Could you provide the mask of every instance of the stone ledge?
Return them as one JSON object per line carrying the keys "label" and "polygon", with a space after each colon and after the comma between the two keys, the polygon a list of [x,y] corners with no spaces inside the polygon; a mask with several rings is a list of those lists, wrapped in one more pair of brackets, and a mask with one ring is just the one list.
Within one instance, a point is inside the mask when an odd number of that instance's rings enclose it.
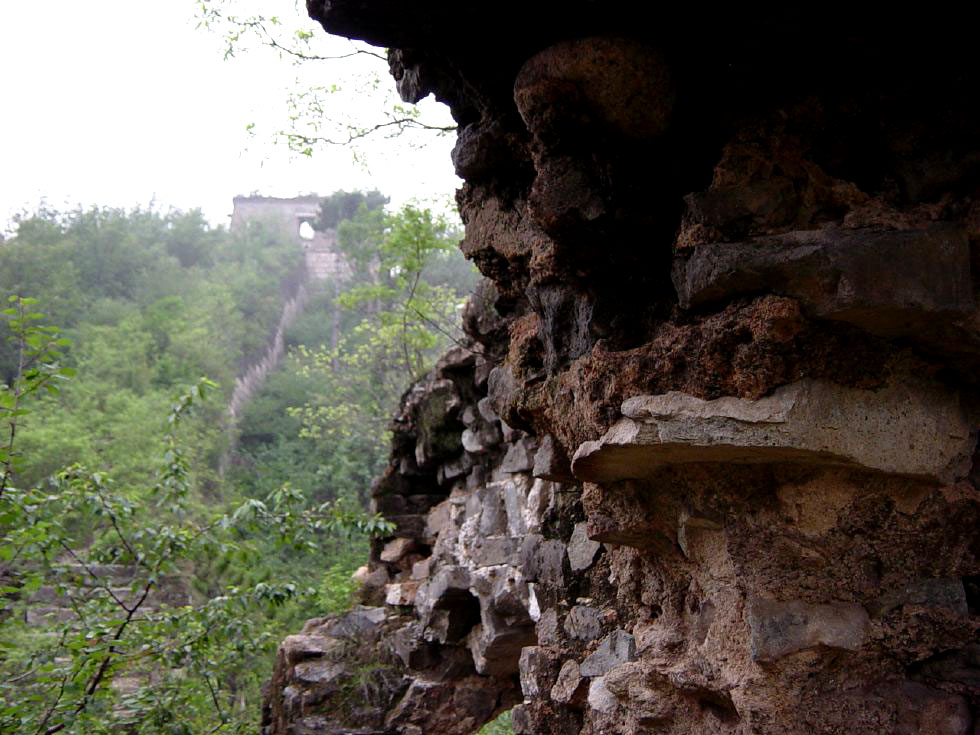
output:
{"label": "stone ledge", "polygon": [[822,466],[847,466],[944,483],[962,478],[968,473],[975,442],[974,425],[961,407],[958,396],[921,381],[893,381],[878,391],[850,388],[825,381],[805,379],[778,389],[770,396],[757,400],[726,397],[708,401],[680,392],[630,398],[621,406],[624,417],[597,441],[584,442],[574,454],[572,470],[580,480],[601,483],[649,477],[664,466],[693,463],[773,464],[789,463]]}

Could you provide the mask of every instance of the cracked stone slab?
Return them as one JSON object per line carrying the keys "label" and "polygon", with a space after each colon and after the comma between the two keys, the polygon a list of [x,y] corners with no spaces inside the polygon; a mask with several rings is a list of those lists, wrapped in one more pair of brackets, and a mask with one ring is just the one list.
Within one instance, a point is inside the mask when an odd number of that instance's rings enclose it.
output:
{"label": "cracked stone slab", "polygon": [[680,392],[629,398],[622,404],[623,417],[599,440],[582,443],[573,457],[573,471],[579,479],[599,483],[648,477],[663,466],[690,463],[797,463],[815,465],[848,466],[941,482],[952,482],[967,475],[975,444],[974,423],[960,404],[958,395],[926,382],[894,379],[879,391],[852,388],[821,380],[805,379],[777,389],[772,395],[756,400],[728,397],[705,400]]}
{"label": "cracked stone slab", "polygon": [[868,614],[862,606],[855,603],[812,604],[797,600],[783,602],[755,597],[748,601],[747,610],[752,658],[757,661],[773,661],[796,652],[819,645],[854,651],[860,649],[867,635],[870,620]]}
{"label": "cracked stone slab", "polygon": [[309,686],[329,684],[334,682],[346,673],[346,668],[343,663],[334,662],[318,659],[303,661],[296,664],[293,669],[293,676],[296,681]]}

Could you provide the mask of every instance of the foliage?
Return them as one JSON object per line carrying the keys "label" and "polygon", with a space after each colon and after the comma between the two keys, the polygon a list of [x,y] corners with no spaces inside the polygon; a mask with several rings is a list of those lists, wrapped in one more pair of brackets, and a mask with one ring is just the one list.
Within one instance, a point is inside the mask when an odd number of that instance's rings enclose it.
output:
{"label": "foliage", "polygon": [[[144,484],[152,480],[153,459],[161,445],[153,425],[166,408],[173,389],[205,373],[218,382],[227,398],[241,367],[263,352],[282,305],[284,288],[295,281],[303,260],[294,243],[257,227],[235,234],[208,227],[198,211],[161,213],[92,208],[63,214],[44,210],[19,222],[17,234],[0,244],[0,296],[5,297],[42,292],[51,317],[76,346],[57,359],[62,366],[78,369],[83,377],[56,394],[49,392],[18,429],[21,449],[31,460],[24,468],[27,485],[38,481],[73,461],[113,474],[120,482]],[[221,405],[212,404],[187,429],[195,435],[193,473],[203,481],[216,482],[215,469],[225,443],[225,434],[212,428],[222,424]],[[10,327],[0,322],[0,382],[10,382],[17,373],[17,345],[9,339]]]}
{"label": "foliage", "polygon": [[323,231],[336,228],[341,222],[352,220],[362,205],[369,210],[382,210],[389,200],[380,191],[374,190],[367,192],[339,190],[321,200],[315,229]]}
{"label": "foliage", "polygon": [[[0,589],[9,600],[0,627],[5,656],[0,671],[0,731],[22,733],[114,733],[137,723],[142,733],[245,732],[255,715],[244,706],[258,694],[256,656],[268,655],[276,639],[260,614],[264,608],[279,607],[301,595],[314,595],[294,581],[259,582],[248,587],[229,586],[195,603],[153,598],[198,559],[233,555],[241,562],[260,558],[270,538],[297,551],[319,552],[321,536],[345,537],[391,533],[389,522],[328,503],[309,508],[301,491],[286,485],[263,501],[249,499],[229,513],[193,511],[190,467],[177,432],[214,385],[204,378],[172,402],[158,479],[151,488],[119,491],[107,476],[73,464],[43,485],[24,490],[10,485],[0,503],[0,556],[15,584]],[[26,625],[24,613],[44,584],[58,596],[66,598],[73,613],[69,621],[39,632]],[[9,318],[25,364],[44,345],[34,337],[54,332],[28,323],[21,298]],[[26,372],[8,388],[13,395],[29,396],[38,380]],[[128,569],[129,587],[120,589],[110,570]],[[135,687],[117,686],[133,676],[143,680]],[[48,362],[47,374],[58,375],[58,368]]]}
{"label": "foliage", "polygon": [[72,376],[74,372],[72,368],[61,366],[59,362],[64,356],[60,350],[70,345],[69,341],[61,336],[56,328],[40,325],[36,322],[44,317],[41,313],[28,310],[38,303],[36,299],[11,296],[7,299],[10,306],[2,311],[13,334],[8,339],[13,343],[17,357],[16,372],[10,385],[0,383],[0,421],[4,424],[6,435],[0,447],[0,501],[4,495],[14,474],[23,470],[23,459],[16,450],[15,443],[19,419],[27,413],[22,403],[44,389],[50,394],[57,395],[59,391],[56,381]]}
{"label": "foliage", "polygon": [[479,735],[513,735],[513,728],[511,714],[509,710],[500,715],[494,720],[488,723],[479,731]]}
{"label": "foliage", "polygon": [[[0,292],[10,305],[0,323],[0,403],[2,494],[0,501],[0,731],[188,733],[253,731],[260,685],[270,670],[275,642],[312,615],[343,610],[352,600],[351,572],[366,558],[369,538],[391,533],[390,524],[363,511],[369,484],[387,455],[386,423],[409,380],[427,368],[456,332],[457,310],[475,277],[453,246],[455,232],[446,222],[417,207],[386,215],[376,193],[338,196],[338,236],[351,268],[350,277],[313,290],[306,312],[285,335],[290,354],[240,415],[238,443],[226,474],[217,469],[229,442],[224,407],[236,374],[265,349],[286,295],[295,287],[303,252],[258,227],[236,234],[207,227],[197,212],[44,211],[22,220],[16,236],[0,244]],[[33,301],[22,296],[39,283],[64,331],[43,326]],[[54,603],[70,618],[38,623],[37,615]],[[217,379],[197,382],[174,401],[174,392],[204,373]]]}
{"label": "foliage", "polygon": [[[293,353],[297,372],[315,386],[312,397],[303,404],[291,408],[289,414],[301,422],[300,436],[316,442],[334,483],[347,477],[349,490],[363,492],[383,465],[388,445],[387,423],[406,387],[425,372],[460,332],[458,313],[474,280],[471,269],[459,276],[450,269],[442,269],[448,280],[433,278],[431,273],[444,263],[459,258],[452,227],[429,210],[407,206],[393,216],[362,206],[351,220],[341,223],[338,229],[339,246],[355,271],[334,305],[345,313],[347,325],[335,343],[313,347],[301,345]],[[363,458],[355,467],[346,463],[351,457]]]}

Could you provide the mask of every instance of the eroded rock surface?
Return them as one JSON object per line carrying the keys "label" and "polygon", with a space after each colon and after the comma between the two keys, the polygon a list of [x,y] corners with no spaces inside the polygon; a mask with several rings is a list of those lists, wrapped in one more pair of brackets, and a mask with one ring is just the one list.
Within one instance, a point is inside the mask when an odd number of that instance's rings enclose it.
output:
{"label": "eroded rock surface", "polygon": [[[407,395],[397,418],[391,464],[374,489],[375,507],[399,526],[357,575],[372,611],[347,622],[316,621],[283,644],[267,703],[267,733],[468,733],[510,706],[516,732],[555,735],[813,733],[941,735],[980,732],[980,459],[976,448],[980,365],[980,117],[970,24],[923,11],[910,18],[746,9],[661,8],[652,24],[642,3],[456,4],[383,0],[308,0],[326,30],[386,46],[398,89],[410,101],[432,93],[449,105],[460,126],[452,162],[466,183],[457,195],[467,232],[461,247],[487,277],[464,315],[470,344],[454,350]],[[349,697],[357,666],[378,672],[363,696]],[[337,669],[358,639],[356,666]]]}

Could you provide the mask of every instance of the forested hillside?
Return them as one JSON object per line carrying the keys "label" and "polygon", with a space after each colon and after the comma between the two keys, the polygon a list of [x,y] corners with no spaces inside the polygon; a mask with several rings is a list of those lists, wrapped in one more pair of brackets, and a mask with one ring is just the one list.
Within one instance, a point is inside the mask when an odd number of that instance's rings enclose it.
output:
{"label": "forested hillside", "polygon": [[[308,279],[300,247],[274,229],[255,225],[234,233],[209,226],[198,212],[92,210],[61,213],[46,210],[20,220],[15,236],[0,243],[0,294],[6,308],[0,351],[3,495],[0,499],[0,582],[3,586],[0,731],[7,732],[119,732],[124,725],[143,733],[253,731],[258,689],[272,664],[273,641],[304,617],[350,605],[351,571],[363,561],[369,536],[386,532],[385,522],[365,512],[370,482],[388,452],[387,422],[402,392],[455,337],[459,310],[475,274],[456,251],[454,228],[431,212],[411,207],[390,214],[381,195],[339,192],[326,200],[317,226],[334,228],[350,273],[321,283]],[[304,312],[285,333],[286,356],[233,423],[226,409],[237,376],[265,353],[284,304],[303,282],[310,293]]]}
{"label": "forested hillside", "polygon": [[[225,230],[209,228],[198,212],[162,214],[144,211],[92,210],[68,213],[42,212],[19,223],[17,234],[0,247],[0,292],[38,298],[39,309],[73,341],[66,358],[79,374],[57,397],[48,397],[34,406],[18,440],[22,451],[30,458],[21,483],[32,484],[71,461],[112,472],[118,482],[139,483],[152,477],[153,458],[159,455],[160,424],[176,389],[206,375],[228,395],[241,368],[261,354],[279,314],[283,296],[301,276],[302,260],[296,256],[295,246],[257,228],[232,238]],[[203,482],[214,483],[215,456],[221,451],[222,432],[203,432],[193,443],[199,455],[193,466]],[[0,349],[0,375],[9,383],[16,374],[16,345],[5,338]],[[212,426],[221,423],[222,401],[209,403],[205,423]]]}

